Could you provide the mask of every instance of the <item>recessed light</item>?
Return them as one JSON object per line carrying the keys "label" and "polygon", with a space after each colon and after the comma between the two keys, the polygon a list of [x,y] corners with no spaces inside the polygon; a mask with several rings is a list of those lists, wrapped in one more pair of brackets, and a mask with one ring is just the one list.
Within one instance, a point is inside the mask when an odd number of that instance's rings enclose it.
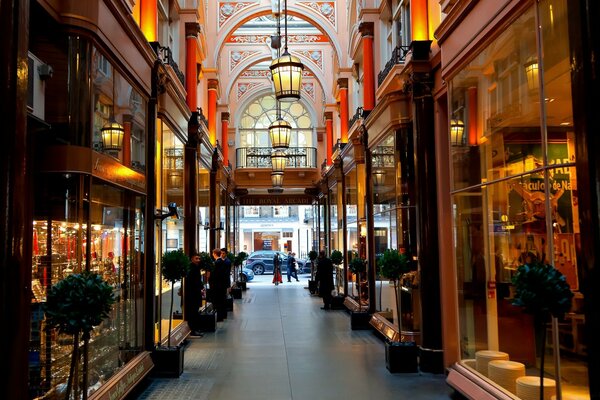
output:
{"label": "recessed light", "polygon": [[561,122],[560,125],[563,126],[569,126],[572,124],[569,122]]}
{"label": "recessed light", "polygon": [[554,99],[556,98],[545,98],[545,102],[550,103],[556,100]]}

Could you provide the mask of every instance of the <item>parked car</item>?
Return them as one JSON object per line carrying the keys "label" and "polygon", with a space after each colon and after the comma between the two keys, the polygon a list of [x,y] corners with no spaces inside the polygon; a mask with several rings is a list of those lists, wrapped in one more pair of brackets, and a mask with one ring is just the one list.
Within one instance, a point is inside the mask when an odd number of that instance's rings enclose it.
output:
{"label": "parked car", "polygon": [[[282,261],[282,266],[281,270],[284,275],[287,269],[287,254],[278,251],[268,250],[259,250],[251,253],[246,261],[245,268],[249,268],[253,270],[254,274],[259,275],[266,273],[273,273],[273,260],[276,252],[279,255]],[[306,270],[306,264],[305,260],[296,259],[299,267],[299,272],[302,273]],[[310,268],[308,268],[308,269],[310,273]]]}
{"label": "parked car", "polygon": [[253,280],[255,275],[253,270],[244,266],[240,274],[239,279],[242,282],[248,282]]}

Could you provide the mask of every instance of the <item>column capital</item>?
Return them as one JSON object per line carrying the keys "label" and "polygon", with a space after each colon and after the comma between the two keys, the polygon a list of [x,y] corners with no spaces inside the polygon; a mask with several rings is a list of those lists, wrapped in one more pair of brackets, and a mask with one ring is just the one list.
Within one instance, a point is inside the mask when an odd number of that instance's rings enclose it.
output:
{"label": "column capital", "polygon": [[330,112],[325,112],[324,114],[325,120],[333,120],[333,112],[328,111]]}
{"label": "column capital", "polygon": [[339,89],[348,89],[348,78],[338,78],[337,80],[337,84],[339,87]]}
{"label": "column capital", "polygon": [[358,29],[361,34],[362,38],[368,36],[373,37],[374,35],[374,23],[372,22],[361,22]]}
{"label": "column capital", "polygon": [[219,82],[217,79],[208,79],[208,90],[218,90]]}
{"label": "column capital", "polygon": [[230,113],[228,112],[221,112],[221,121],[225,121],[229,122],[230,117]]}
{"label": "column capital", "polygon": [[200,33],[201,29],[200,24],[195,22],[186,22],[185,25],[185,32],[186,38],[188,37],[192,37],[197,38]]}

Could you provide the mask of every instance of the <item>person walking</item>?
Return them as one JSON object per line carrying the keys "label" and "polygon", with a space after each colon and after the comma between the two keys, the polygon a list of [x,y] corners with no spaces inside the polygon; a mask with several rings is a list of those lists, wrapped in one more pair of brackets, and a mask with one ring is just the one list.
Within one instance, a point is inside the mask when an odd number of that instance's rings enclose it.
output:
{"label": "person walking", "polygon": [[195,252],[192,256],[188,275],[185,277],[184,282],[183,298],[184,302],[184,316],[192,332],[192,336],[202,336],[202,332],[199,332],[200,327],[199,314],[199,309],[202,303],[202,292],[204,288],[204,284],[202,280],[201,267],[201,259],[199,253]]}
{"label": "person walking", "polygon": [[273,282],[276,286],[280,283],[283,283],[281,272],[281,261],[282,261],[279,255],[280,254],[276,252],[273,259],[273,272],[274,276],[273,278]]}
{"label": "person walking", "polygon": [[325,256],[325,250],[321,250],[318,257],[316,279],[319,285],[319,294],[323,299],[324,307],[323,305],[322,309],[327,310],[331,309],[332,296],[331,293],[333,289],[333,264],[331,260]]}
{"label": "person walking", "polygon": [[212,301],[217,313],[217,321],[222,321],[227,318],[226,296],[229,283],[229,271],[225,263],[221,257],[221,249],[218,248],[213,250],[212,255],[215,260],[214,269],[210,275],[209,282],[212,300]]}
{"label": "person walking", "polygon": [[298,281],[299,281],[295,267],[296,263],[296,260],[294,256],[296,254],[291,252],[288,252],[287,263],[287,281],[291,283],[291,277],[293,277]]}

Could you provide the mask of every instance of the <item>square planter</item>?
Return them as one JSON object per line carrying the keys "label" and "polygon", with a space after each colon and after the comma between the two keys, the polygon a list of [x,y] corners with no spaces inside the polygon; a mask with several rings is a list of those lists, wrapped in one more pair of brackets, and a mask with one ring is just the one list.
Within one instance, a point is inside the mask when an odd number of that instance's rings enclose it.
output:
{"label": "square planter", "polygon": [[247,282],[238,281],[237,283],[236,281],[236,285],[239,289],[240,287],[242,291],[246,291],[247,289]]}
{"label": "square planter", "polygon": [[226,307],[227,311],[233,311],[233,297],[229,296],[226,299]]}
{"label": "square planter", "polygon": [[344,302],[345,296],[333,296],[332,298],[331,307],[332,309],[337,310],[343,310],[345,309]]}
{"label": "square planter", "polygon": [[443,350],[433,349],[424,348],[419,346],[419,368],[421,372],[425,372],[437,374],[442,374],[445,372],[445,368],[443,360]]}
{"label": "square planter", "polygon": [[233,299],[242,299],[242,288],[240,287],[234,287],[232,288],[231,289],[231,295]]}
{"label": "square planter", "polygon": [[312,294],[317,294],[318,290],[318,288],[317,281],[313,280],[309,280],[308,283],[309,292]]}
{"label": "square planter", "polygon": [[368,312],[359,312],[351,311],[351,330],[364,330],[373,329],[369,323],[371,316]]}
{"label": "square planter", "polygon": [[202,332],[215,332],[217,324],[217,317],[215,312],[211,310],[211,311],[198,314],[198,330]]}
{"label": "square planter", "polygon": [[154,375],[177,378],[182,374],[184,365],[184,351],[183,346],[178,346],[176,347],[159,347],[155,348],[152,354],[152,358],[155,366],[153,370]]}
{"label": "square planter", "polygon": [[413,373],[418,372],[418,348],[415,342],[395,342],[385,341],[385,354],[386,368],[392,373]]}

